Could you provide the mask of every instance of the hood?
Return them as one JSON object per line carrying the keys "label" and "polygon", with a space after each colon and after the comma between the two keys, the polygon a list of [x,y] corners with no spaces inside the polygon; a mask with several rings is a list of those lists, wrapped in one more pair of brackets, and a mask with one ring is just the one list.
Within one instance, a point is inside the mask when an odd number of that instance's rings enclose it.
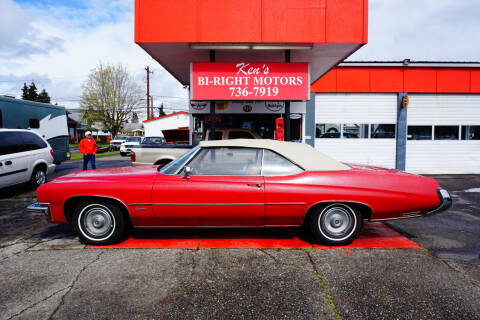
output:
{"label": "hood", "polygon": [[92,170],[80,171],[76,171],[61,177],[55,179],[51,182],[58,182],[62,180],[70,180],[74,179],[85,180],[113,179],[123,179],[127,177],[141,177],[155,175],[157,172],[157,166],[140,166],[138,167],[127,167],[113,168]]}

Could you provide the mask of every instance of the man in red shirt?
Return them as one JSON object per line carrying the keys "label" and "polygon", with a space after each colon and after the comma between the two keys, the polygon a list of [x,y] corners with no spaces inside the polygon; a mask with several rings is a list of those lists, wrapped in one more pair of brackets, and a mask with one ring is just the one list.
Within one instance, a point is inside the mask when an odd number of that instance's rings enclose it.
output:
{"label": "man in red shirt", "polygon": [[95,162],[95,154],[97,151],[97,146],[95,141],[92,137],[91,131],[87,131],[86,134],[86,138],[82,139],[79,145],[79,150],[83,155],[83,170],[87,170],[87,165],[90,160],[91,164],[92,169],[96,169]]}

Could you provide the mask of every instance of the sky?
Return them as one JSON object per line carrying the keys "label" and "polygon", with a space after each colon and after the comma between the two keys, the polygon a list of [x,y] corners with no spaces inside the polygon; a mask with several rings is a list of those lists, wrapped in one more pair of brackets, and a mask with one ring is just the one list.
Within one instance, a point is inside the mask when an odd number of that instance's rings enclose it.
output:
{"label": "sky", "polygon": [[[91,70],[100,64],[124,64],[142,88],[146,88],[146,65],[154,72],[151,76],[151,92],[156,106],[162,103],[168,112],[188,109],[188,91],[134,42],[134,0],[0,0],[0,93],[13,94],[20,98],[23,83],[33,81],[40,90],[45,88],[55,102],[68,108],[77,108],[81,94],[81,88]],[[370,60],[387,61],[403,59],[437,61],[480,61],[480,0],[369,0],[369,42],[347,60]]]}

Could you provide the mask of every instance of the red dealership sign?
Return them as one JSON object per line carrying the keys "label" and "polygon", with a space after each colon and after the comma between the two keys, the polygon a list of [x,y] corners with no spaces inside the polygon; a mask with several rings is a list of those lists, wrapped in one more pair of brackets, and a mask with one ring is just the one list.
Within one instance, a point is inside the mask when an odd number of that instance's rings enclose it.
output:
{"label": "red dealership sign", "polygon": [[308,63],[289,63],[257,62],[253,63],[247,62],[228,62],[208,63],[200,62],[191,64],[191,100],[308,100],[310,87]]}

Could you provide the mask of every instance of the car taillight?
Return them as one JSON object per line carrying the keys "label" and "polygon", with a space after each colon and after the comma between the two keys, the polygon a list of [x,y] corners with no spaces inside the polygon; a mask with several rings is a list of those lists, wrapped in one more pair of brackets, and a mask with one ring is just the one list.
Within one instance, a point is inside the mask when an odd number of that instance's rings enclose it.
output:
{"label": "car taillight", "polygon": [[52,157],[53,159],[55,154],[53,150],[54,149],[50,149],[50,153]]}
{"label": "car taillight", "polygon": [[131,162],[135,162],[136,160],[136,156],[134,151],[131,151],[130,154]]}

